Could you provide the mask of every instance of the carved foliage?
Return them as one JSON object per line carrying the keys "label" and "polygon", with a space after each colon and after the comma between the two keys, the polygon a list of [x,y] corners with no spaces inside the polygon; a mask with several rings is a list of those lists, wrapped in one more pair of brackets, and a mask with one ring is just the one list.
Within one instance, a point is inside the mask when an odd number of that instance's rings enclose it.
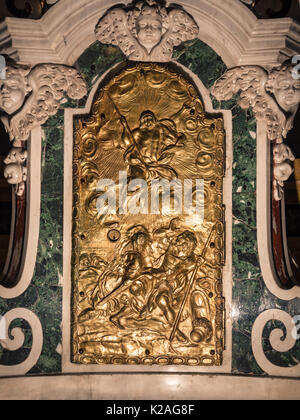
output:
{"label": "carved foliage", "polygon": [[270,140],[274,140],[282,136],[282,129],[285,121],[285,117],[274,100],[266,91],[266,84],[268,80],[268,75],[267,71],[260,67],[256,66],[244,66],[231,69],[224,74],[214,85],[212,89],[212,94],[219,100],[230,100],[235,94],[240,93],[240,99],[239,104],[244,109],[251,107],[257,119],[266,121],[268,128],[268,135]]}
{"label": "carved foliage", "polygon": [[274,196],[277,202],[282,199],[283,195],[284,182],[288,180],[290,176],[293,172],[293,166],[292,162],[296,159],[295,158],[290,148],[286,144],[282,143],[274,146],[273,151],[273,167],[274,179],[273,183],[274,187]]}
{"label": "carved foliage", "polygon": [[16,190],[16,194],[20,196],[23,195],[25,188],[25,182],[27,179],[27,169],[25,166],[25,162],[27,158],[27,151],[21,148],[17,148],[13,147],[10,151],[7,157],[5,158],[4,163],[6,165],[4,169],[4,176],[9,184],[15,185]]}

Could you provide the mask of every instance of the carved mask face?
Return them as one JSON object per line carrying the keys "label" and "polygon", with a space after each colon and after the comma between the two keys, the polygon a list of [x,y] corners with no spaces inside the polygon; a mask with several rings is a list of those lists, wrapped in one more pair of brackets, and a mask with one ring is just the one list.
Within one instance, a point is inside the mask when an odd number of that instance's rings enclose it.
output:
{"label": "carved mask face", "polygon": [[160,41],[162,34],[162,24],[159,15],[148,14],[146,15],[141,15],[137,22],[137,36],[140,44],[146,48],[149,53]]}
{"label": "carved mask face", "polygon": [[8,75],[5,80],[0,80],[0,108],[4,110],[8,114],[12,114],[20,108],[23,104],[26,94],[26,90],[24,81],[21,75],[14,74]]}
{"label": "carved mask face", "polygon": [[275,81],[274,88],[274,94],[279,105],[286,111],[293,111],[295,107],[299,104],[300,100],[300,80],[295,80],[292,76],[291,70],[287,69],[284,73],[280,73],[277,77]]}

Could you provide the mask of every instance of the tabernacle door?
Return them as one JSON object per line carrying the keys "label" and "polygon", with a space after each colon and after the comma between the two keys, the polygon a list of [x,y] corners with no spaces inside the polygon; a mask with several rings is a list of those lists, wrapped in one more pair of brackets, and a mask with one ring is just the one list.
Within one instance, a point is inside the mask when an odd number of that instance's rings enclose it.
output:
{"label": "tabernacle door", "polygon": [[224,263],[224,207],[222,203],[225,134],[222,117],[207,115],[197,89],[189,78],[176,68],[166,64],[132,63],[123,68],[99,88],[90,116],[76,119],[73,184],[73,221],[72,312],[73,316],[72,347],[72,362],[83,364],[132,364],[221,365],[224,339],[224,322],[222,290],[222,267]]}

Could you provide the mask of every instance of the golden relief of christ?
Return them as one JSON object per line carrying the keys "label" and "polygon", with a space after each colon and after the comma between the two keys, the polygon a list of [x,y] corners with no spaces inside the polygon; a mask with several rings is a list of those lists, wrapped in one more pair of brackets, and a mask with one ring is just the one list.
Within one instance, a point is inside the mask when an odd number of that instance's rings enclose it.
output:
{"label": "golden relief of christ", "polygon": [[[87,364],[153,364],[218,365],[222,363],[224,323],[222,288],[222,267],[224,259],[224,210],[222,206],[222,191],[224,168],[224,131],[222,117],[206,114],[199,94],[192,82],[167,66],[150,63],[131,64],[116,73],[107,84],[101,86],[90,116],[80,118],[75,135],[74,184],[75,188],[73,230],[74,241],[73,258],[73,362]],[[197,205],[199,180],[203,188],[203,205]],[[100,212],[102,204],[105,209],[114,211]]]}
{"label": "golden relief of christ", "polygon": [[125,117],[121,115],[120,120],[123,126],[123,132],[120,140],[115,142],[115,146],[125,150],[124,156],[124,160],[128,166],[128,175],[129,181],[132,179],[142,179],[147,181],[158,178],[162,178],[170,180],[177,177],[176,171],[169,165],[174,155],[175,148],[184,146],[185,135],[177,132],[176,124],[170,119],[166,119],[158,120],[154,113],[150,110],[146,110],[141,113],[139,120],[139,127],[131,130]]}

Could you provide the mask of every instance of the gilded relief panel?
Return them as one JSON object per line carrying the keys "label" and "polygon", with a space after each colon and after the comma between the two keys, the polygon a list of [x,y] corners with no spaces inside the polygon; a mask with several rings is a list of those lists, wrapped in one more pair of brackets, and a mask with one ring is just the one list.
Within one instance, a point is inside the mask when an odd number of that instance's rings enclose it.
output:
{"label": "gilded relief panel", "polygon": [[73,213],[72,304],[72,362],[86,364],[134,364],[221,365],[224,345],[224,304],[222,294],[222,267],[224,263],[224,207],[222,203],[225,145],[225,135],[222,117],[207,115],[197,89],[188,78],[169,66],[137,62],[122,70],[99,89],[90,116],[75,120],[75,130],[73,188],[74,193]]}

